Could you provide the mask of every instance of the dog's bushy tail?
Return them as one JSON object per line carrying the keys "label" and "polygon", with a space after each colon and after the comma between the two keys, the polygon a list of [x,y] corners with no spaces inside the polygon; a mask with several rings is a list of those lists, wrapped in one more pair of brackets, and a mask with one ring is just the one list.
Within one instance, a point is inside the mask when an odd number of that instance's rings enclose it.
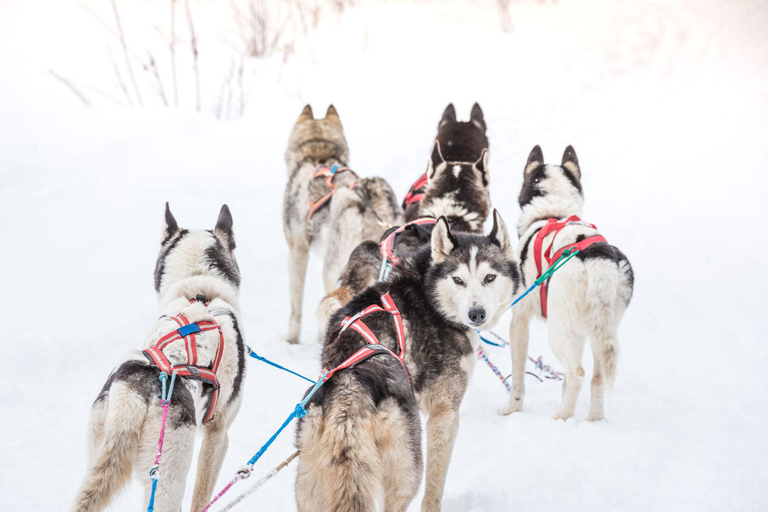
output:
{"label": "dog's bushy tail", "polygon": [[73,512],[87,512],[101,510],[107,506],[113,496],[129,481],[138,450],[140,433],[149,408],[144,399],[126,386],[113,385],[103,403],[96,403],[92,409],[90,435],[95,436],[92,440],[92,451],[86,476],[82,486],[74,502]]}
{"label": "dog's bushy tail", "polygon": [[598,368],[606,386],[610,390],[613,385],[617,369],[618,351],[618,340],[616,331],[615,310],[618,293],[619,281],[618,268],[615,262],[607,259],[594,259],[586,262],[587,276],[587,311],[588,324],[593,341],[593,350]]}
{"label": "dog's bushy tail", "polygon": [[348,375],[338,375],[339,382],[333,397],[325,407],[326,411],[313,410],[306,418],[299,438],[300,464],[296,490],[297,504],[300,511],[309,510],[351,511],[361,512],[375,511],[377,498],[382,492],[381,458],[377,447],[373,405],[369,398]]}

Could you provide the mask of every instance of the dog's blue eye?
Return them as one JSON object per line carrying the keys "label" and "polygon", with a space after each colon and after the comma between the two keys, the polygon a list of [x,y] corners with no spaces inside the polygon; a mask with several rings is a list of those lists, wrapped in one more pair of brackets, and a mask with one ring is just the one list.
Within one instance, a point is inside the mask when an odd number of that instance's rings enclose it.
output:
{"label": "dog's blue eye", "polygon": [[453,280],[455,284],[460,285],[464,285],[464,283],[462,279],[458,277],[453,277]]}
{"label": "dog's blue eye", "polygon": [[497,275],[489,274],[485,276],[485,283],[490,283],[494,281]]}
{"label": "dog's blue eye", "polygon": [[537,182],[538,184],[540,180],[538,179],[540,178],[536,178],[532,181],[536,184]]}

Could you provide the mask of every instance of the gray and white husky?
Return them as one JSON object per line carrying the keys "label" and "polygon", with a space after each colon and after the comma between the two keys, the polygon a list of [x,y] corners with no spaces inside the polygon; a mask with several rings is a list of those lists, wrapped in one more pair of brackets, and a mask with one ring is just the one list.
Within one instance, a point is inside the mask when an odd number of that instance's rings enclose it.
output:
{"label": "gray and white husky", "polygon": [[[581,363],[586,338],[590,337],[594,361],[594,371],[591,383],[591,406],[587,420],[600,420],[604,418],[604,387],[612,385],[615,377],[618,351],[617,327],[632,297],[634,277],[629,261],[619,249],[601,241],[588,246],[565,264],[549,280],[547,298],[547,312],[549,340],[553,352],[565,368],[562,403],[555,419],[572,418],[585,373]],[[583,208],[581,169],[575,152],[570,145],[565,151],[560,165],[545,165],[541,149],[537,145],[531,152],[524,170],[524,181],[519,199],[522,212],[518,225],[520,266],[525,286],[530,286],[538,276],[534,239],[551,218],[563,221],[572,216],[580,216]],[[510,327],[510,338],[513,372],[509,406],[499,410],[500,415],[521,411],[523,402],[525,366],[529,337],[529,325],[532,315],[543,319],[541,294],[533,292],[515,306]],[[543,238],[543,248],[552,244],[552,255],[559,249],[598,235],[594,226],[576,220]],[[540,256],[544,272],[548,267],[547,262]]]}
{"label": "gray and white husky", "polygon": [[[328,370],[336,367],[368,342],[357,330],[341,328],[341,322],[372,305],[384,302],[382,295],[388,293],[403,318],[405,340],[404,368],[395,355],[381,354],[334,374],[309,402],[307,415],[299,423],[296,442],[300,454],[296,486],[297,503],[299,511],[353,510],[359,512],[378,510],[404,511],[417,492],[422,474],[421,429],[417,410],[426,414],[426,483],[422,511],[440,510],[444,485],[459,424],[459,408],[473,372],[479,340],[475,330],[492,326],[504,311],[518,287],[519,274],[509,234],[499,214],[494,211],[494,224],[489,236],[453,233],[443,216],[436,222],[430,244],[398,263],[387,281],[371,286],[334,315],[324,343],[322,363]],[[390,312],[378,311],[364,317],[365,323],[381,344],[399,356],[396,326]]]}
{"label": "gray and white husky", "polygon": [[293,127],[285,157],[289,176],[284,198],[283,222],[285,236],[290,249],[289,268],[291,310],[286,340],[297,344],[300,335],[304,287],[310,248],[320,253],[323,259],[323,278],[326,294],[335,288],[342,270],[354,248],[364,240],[378,240],[388,227],[402,222],[403,215],[394,193],[385,180],[377,177],[360,179],[350,171],[338,172],[332,180],[337,188],[328,202],[309,218],[310,200],[316,201],[331,191],[324,179],[314,177],[319,168],[337,165],[345,167],[349,153],[341,122],[335,109],[331,104],[324,119],[314,119],[311,107],[307,104]]}
{"label": "gray and white husky", "polygon": [[[155,501],[155,511],[180,511],[187,476],[192,460],[196,429],[202,428],[203,437],[191,510],[200,511],[209,500],[227,450],[228,441],[227,432],[241,405],[244,370],[244,345],[239,326],[238,312],[239,270],[234,255],[235,243],[230,212],[226,204],[222,208],[214,230],[181,230],[166,204],[165,223],[160,252],[155,268],[155,286],[159,298],[161,317],[143,345],[144,350],[150,348],[164,335],[178,328],[171,317],[182,315],[191,322],[216,322],[222,331],[198,332],[196,338],[196,368],[212,368],[219,349],[218,394],[211,385],[181,377],[176,379],[169,408]],[[89,430],[90,459],[86,475],[73,506],[74,511],[96,511],[104,509],[129,480],[132,472],[145,486],[145,509],[151,492],[150,471],[157,451],[162,416],[160,371],[140,350],[126,356],[121,364],[112,372],[92,407]],[[168,345],[164,351],[171,365],[186,365],[188,350],[183,339]]]}

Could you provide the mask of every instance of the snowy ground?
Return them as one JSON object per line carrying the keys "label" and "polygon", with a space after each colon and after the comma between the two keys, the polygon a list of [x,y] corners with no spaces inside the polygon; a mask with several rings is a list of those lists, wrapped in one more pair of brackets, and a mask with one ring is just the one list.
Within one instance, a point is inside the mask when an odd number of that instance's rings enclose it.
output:
{"label": "snowy ground", "polygon": [[[763,297],[768,281],[763,262],[768,246],[762,236],[768,162],[768,5],[765,1],[561,0],[553,4],[522,0],[511,3],[513,33],[501,33],[495,1],[361,1],[340,15],[325,14],[317,29],[299,38],[288,61],[275,57],[247,66],[245,79],[250,95],[242,118],[216,121],[216,105],[233,56],[231,7],[227,2],[192,1],[201,45],[202,113],[195,113],[189,47],[179,48],[180,109],[162,107],[145,71],[135,70],[148,107],[123,107],[88,89],[89,109],[48,73],[50,69],[120,100],[106,46],[123,65],[116,40],[76,2],[3,0],[0,6],[0,197],[4,372],[0,372],[0,489],[4,510],[61,510],[69,507],[86,465],[86,426],[90,404],[119,356],[140,343],[157,314],[151,279],[166,199],[183,227],[212,227],[224,201],[233,211],[243,283],[241,292],[246,341],[260,353],[310,375],[319,371],[312,312],[322,294],[318,261],[310,265],[302,346],[289,346],[278,338],[287,321],[286,248],[279,219],[285,174],[283,152],[291,124],[307,101],[318,111],[333,101],[340,113],[351,149],[351,166],[363,175],[383,175],[401,195],[424,168],[440,114],[449,101],[464,118],[475,100],[485,109],[491,144],[492,199],[508,222],[515,224],[523,164],[533,144],[541,144],[546,158],[556,162],[567,144],[574,144],[582,164],[587,218],[630,257],[636,272],[635,297],[620,329],[621,353],[617,385],[607,404],[608,422],[586,423],[588,389],[584,388],[574,421],[552,421],[561,395],[558,382],[529,380],[524,413],[503,418],[495,413],[508,396],[494,375],[479,362],[461,412],[461,425],[442,504],[445,511],[538,510],[542,511],[765,510],[768,502],[766,459],[768,328]],[[217,488],[221,487],[279,425],[305,390],[305,383],[255,362],[249,364],[243,409],[230,432],[230,447]],[[169,91],[167,51],[152,25],[168,26],[168,2],[119,2],[127,37],[141,56],[150,48],[156,55]],[[294,464],[270,482],[241,508],[293,511]],[[258,464],[264,473],[293,451],[291,432],[284,434]],[[541,324],[533,326],[530,353],[557,367]],[[135,481],[112,509],[140,510],[141,490]],[[489,355],[507,374],[511,364],[506,350],[488,348]],[[88,7],[112,24],[109,2],[90,0]],[[184,509],[192,497],[190,476]],[[495,330],[505,333],[508,317]]]}

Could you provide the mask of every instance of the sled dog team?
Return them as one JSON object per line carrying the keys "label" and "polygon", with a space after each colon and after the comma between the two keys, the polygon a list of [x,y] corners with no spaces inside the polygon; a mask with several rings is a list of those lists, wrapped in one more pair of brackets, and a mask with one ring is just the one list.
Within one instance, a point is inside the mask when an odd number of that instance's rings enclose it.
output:
{"label": "sled dog team", "polygon": [[[555,418],[572,418],[585,373],[581,363],[586,338],[590,338],[594,362],[588,420],[603,420],[603,394],[615,377],[618,348],[617,327],[633,293],[633,272],[625,254],[604,239],[594,225],[582,220],[583,197],[580,166],[574,148],[567,147],[559,165],[545,163],[540,147],[533,148],[524,168],[516,244],[497,210],[492,210],[489,193],[488,141],[482,109],[475,103],[468,122],[458,122],[452,104],[444,111],[425,174],[414,183],[401,204],[385,179],[361,177],[346,165],[349,153],[338,111],[331,105],[323,119],[315,119],[309,105],[304,108],[291,133],[286,158],[288,177],[283,212],[284,232],[289,246],[290,314],[286,340],[297,344],[301,327],[304,283],[310,250],[322,255],[325,295],[317,310],[323,369],[330,377],[309,401],[297,427],[296,444],[299,453],[295,497],[299,511],[406,511],[426,474],[422,511],[440,510],[444,486],[459,425],[459,409],[473,371],[480,338],[476,332],[494,325],[513,300],[531,286],[567,249],[580,251],[514,307],[510,330],[513,373],[509,403],[500,414],[522,411],[529,322],[534,315],[547,321],[550,346],[565,370],[562,401]],[[161,424],[165,426],[159,477],[153,505],[157,512],[180,510],[198,429],[203,435],[192,500],[192,512],[201,511],[211,499],[228,445],[228,430],[240,409],[247,352],[240,329],[238,295],[240,280],[232,215],[224,204],[213,230],[182,229],[166,204],[163,234],[154,277],[161,315],[141,348],[117,365],[93,404],[89,425],[90,462],[73,507],[76,511],[104,510],[134,473],[146,486],[145,507],[152,496],[150,473],[158,448]],[[178,373],[170,405],[162,401],[161,371]],[[426,461],[422,454],[421,411],[426,417]],[[487,217],[493,217],[490,234],[482,234]]]}

